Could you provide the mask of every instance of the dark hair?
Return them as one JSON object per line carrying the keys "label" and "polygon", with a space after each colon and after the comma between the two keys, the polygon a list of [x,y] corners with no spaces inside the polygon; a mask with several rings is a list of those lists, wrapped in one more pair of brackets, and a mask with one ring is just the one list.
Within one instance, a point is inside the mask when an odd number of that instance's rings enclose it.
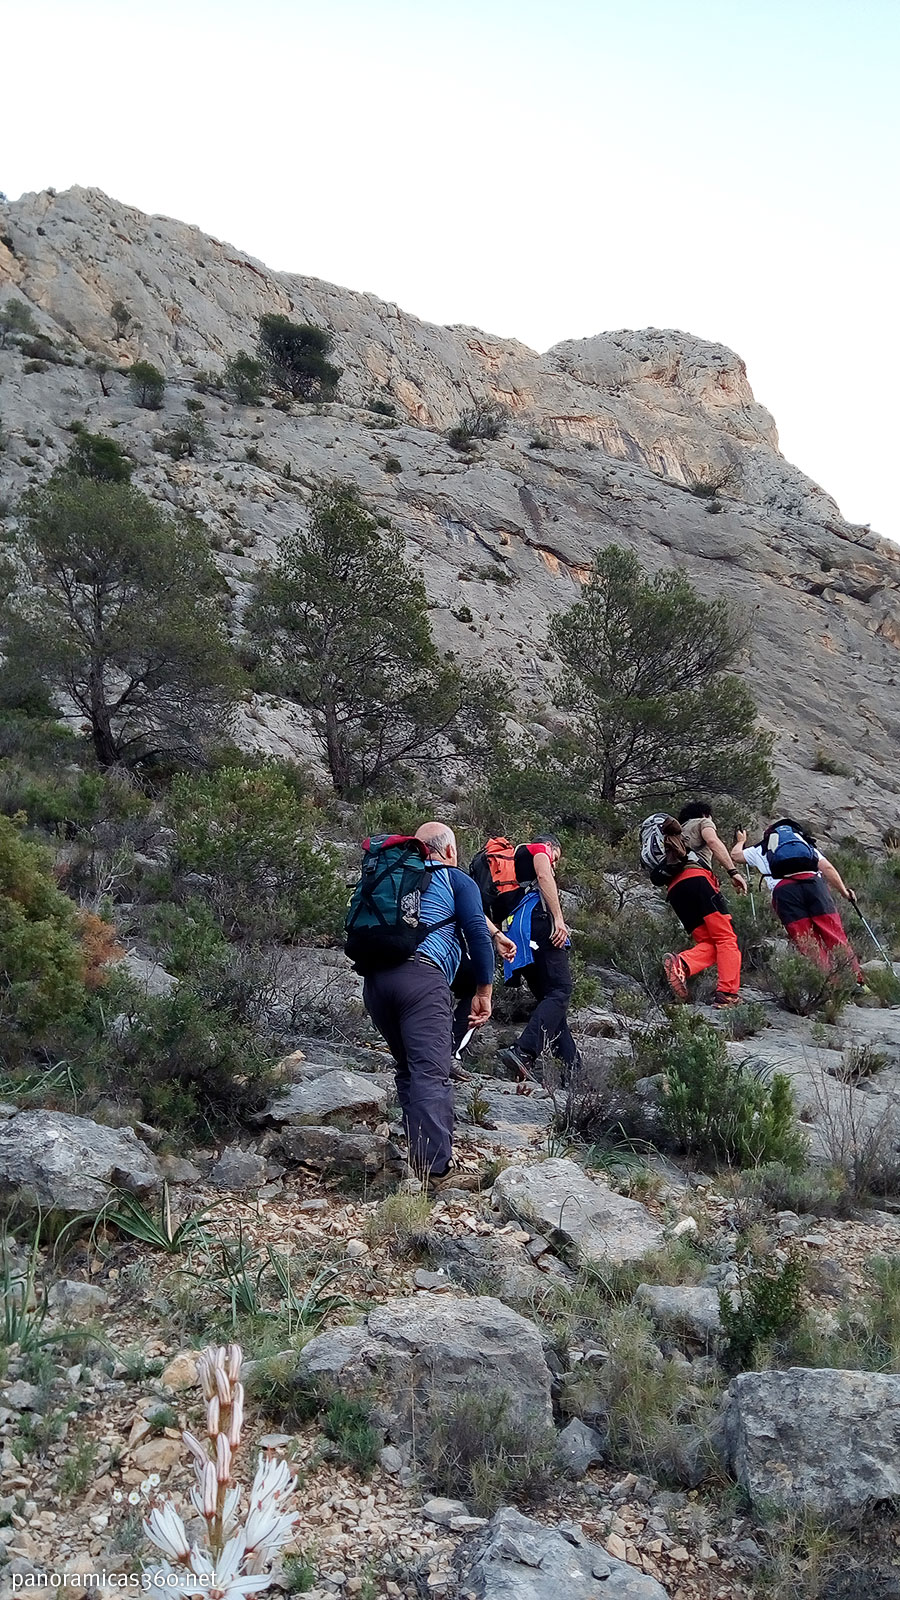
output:
{"label": "dark hair", "polygon": [[536,843],[549,845],[561,852],[562,848],[559,839],[555,836],[549,833],[545,833],[536,836],[532,842]]}
{"label": "dark hair", "polygon": [[679,822],[683,824],[691,820],[712,817],[712,811],[709,802],[699,800],[690,802],[683,806],[678,815]]}

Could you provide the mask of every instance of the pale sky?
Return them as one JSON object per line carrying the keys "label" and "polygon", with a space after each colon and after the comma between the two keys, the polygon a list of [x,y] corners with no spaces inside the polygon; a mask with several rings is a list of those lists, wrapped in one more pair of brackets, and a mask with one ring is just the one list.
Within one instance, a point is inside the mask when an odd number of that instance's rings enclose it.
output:
{"label": "pale sky", "polygon": [[900,346],[897,317],[900,6],[894,0],[432,0],[5,0],[0,10],[4,74],[0,186],[10,197],[49,186],[96,185],[122,201],[193,223],[278,267],[376,293],[431,321],[469,323],[543,349],[558,341],[616,328],[674,327],[727,344],[744,357],[757,398],[775,414],[784,453],[836,497],[846,516],[900,539],[895,439]]}

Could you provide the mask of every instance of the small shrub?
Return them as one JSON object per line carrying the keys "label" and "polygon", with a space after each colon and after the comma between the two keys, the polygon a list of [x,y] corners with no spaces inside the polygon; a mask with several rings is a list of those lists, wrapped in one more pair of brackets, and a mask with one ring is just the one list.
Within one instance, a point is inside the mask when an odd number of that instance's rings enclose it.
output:
{"label": "small shrub", "polygon": [[225,365],[222,382],[224,386],[231,391],[239,404],[257,404],[263,395],[266,372],[265,365],[241,348]]}
{"label": "small shrub", "polygon": [[663,1126],[675,1145],[699,1161],[710,1158],[727,1161],[743,1167],[779,1160],[797,1170],[805,1163],[805,1145],[796,1129],[793,1093],[788,1077],[775,1073],[769,1083],[760,1081],[742,1064],[730,1061],[722,1034],[694,1013],[679,1009],[670,1020],[633,1039],[633,1070],[637,1076],[665,1074],[666,1087],[661,1106]]}
{"label": "small shrub", "polygon": [[811,1166],[800,1173],[777,1161],[764,1164],[742,1175],[741,1188],[744,1195],[758,1200],[762,1209],[771,1212],[787,1210],[816,1216],[843,1215],[847,1209],[846,1187],[841,1173],[835,1169],[818,1169]]}
{"label": "small shrub", "polygon": [[853,774],[851,769],[820,747],[817,746],[813,763],[813,770],[823,774],[851,778]]}
{"label": "small shrub", "polygon": [[166,382],[164,374],[150,362],[142,360],[133,364],[128,373],[130,387],[133,399],[138,406],[145,409],[158,410],[162,405]]}
{"label": "small shrub", "polygon": [[371,412],[391,418],[395,417],[396,413],[396,407],[393,403],[380,398],[371,399],[366,402],[366,408]]}
{"label": "small shrub", "polygon": [[396,474],[403,471],[403,466],[399,459],[393,456],[386,457],[384,465],[384,471],[389,474]]}
{"label": "small shrub", "polygon": [[608,1429],[608,1450],[612,1459],[624,1468],[677,1480],[681,1474],[679,1427],[684,1424],[702,1424],[709,1420],[716,1398],[715,1390],[701,1388],[689,1366],[661,1355],[650,1320],[633,1305],[612,1309],[603,1329],[603,1344],[610,1354],[603,1365],[578,1374],[582,1394],[575,1385],[570,1391],[569,1411],[574,1415],[579,1404]]}
{"label": "small shrub", "polygon": [[430,1407],[429,1426],[424,1445],[425,1470],[434,1489],[440,1494],[464,1500],[476,1514],[489,1516],[501,1505],[536,1496],[549,1486],[556,1439],[552,1430],[534,1421],[510,1419],[510,1395],[501,1391],[489,1395],[465,1390],[444,1405]]}
{"label": "small shrub", "polygon": [[735,1373],[751,1368],[762,1348],[776,1342],[799,1322],[802,1308],[802,1292],[806,1275],[805,1262],[798,1256],[791,1255],[781,1264],[769,1259],[761,1262],[751,1257],[739,1264],[739,1304],[733,1305],[730,1293],[720,1292],[720,1317],[727,1341],[724,1359],[727,1369]]}
{"label": "small shrub", "polygon": [[740,1041],[756,1035],[769,1025],[769,1017],[764,1006],[759,1001],[746,1001],[724,1013],[722,1019],[722,1030],[725,1037],[732,1041]]}
{"label": "small shrub", "polygon": [[117,342],[123,338],[130,322],[133,320],[131,312],[120,299],[116,299],[110,309],[110,314],[115,324],[115,338]]}
{"label": "small shrub", "polygon": [[[23,364],[23,372],[27,374],[40,373],[45,372],[48,367],[47,361],[40,359],[28,359]],[[36,463],[32,458],[21,458],[23,465],[30,466],[36,465]]]}
{"label": "small shrub", "polygon": [[465,452],[477,441],[494,441],[501,437],[509,421],[509,411],[504,405],[488,400],[479,400],[472,407],[461,414],[456,424],[448,430],[446,436],[449,444],[455,449]]}
{"label": "small shrub", "polygon": [[803,941],[786,949],[776,950],[769,959],[769,976],[776,996],[784,1009],[803,1016],[818,1014],[828,1023],[835,1023],[859,986],[851,953],[841,945],[824,955],[814,941]]}
{"label": "small shrub", "polygon": [[297,1553],[284,1556],[282,1562],[282,1568],[286,1590],[289,1595],[305,1594],[315,1586],[317,1579],[317,1572],[311,1552],[307,1550],[302,1550]]}
{"label": "small shrub", "polygon": [[889,1064],[889,1055],[884,1051],[879,1049],[870,1043],[854,1046],[844,1052],[839,1070],[836,1075],[844,1082],[854,1083],[864,1078],[872,1077],[885,1070]]}
{"label": "small shrub", "polygon": [[891,1007],[900,1004],[900,980],[890,968],[883,966],[873,968],[865,972],[866,982],[869,989],[883,1007]]}
{"label": "small shrub", "polygon": [[376,1464],[382,1438],[372,1424],[369,1411],[363,1403],[336,1393],[328,1402],[322,1420],[322,1430],[337,1448],[338,1456],[362,1476],[369,1477]]}
{"label": "small shrub", "polygon": [[0,348],[5,348],[10,341],[10,336],[15,334],[32,335],[38,332],[31,308],[24,301],[8,300],[0,309]]}
{"label": "small shrub", "polygon": [[411,1195],[396,1193],[386,1197],[368,1220],[368,1236],[371,1243],[386,1243],[393,1254],[400,1259],[418,1259],[427,1254],[433,1236],[431,1225],[431,1203],[425,1194]]}
{"label": "small shrub", "polygon": [[145,1120],[166,1128],[188,1130],[200,1139],[237,1127],[250,1114],[258,1110],[272,1084],[272,1067],[277,1053],[261,1030],[236,1016],[227,973],[217,980],[213,975],[183,981],[171,994],[134,1001],[108,1070],[121,1091],[140,1096]]}
{"label": "small shrub", "polygon": [[0,815],[0,1036],[0,1065],[14,1066],[25,1052],[52,1050],[83,1011],[87,997],[85,982],[86,961],[74,905],[54,884],[49,853],[23,838],[14,823]]}

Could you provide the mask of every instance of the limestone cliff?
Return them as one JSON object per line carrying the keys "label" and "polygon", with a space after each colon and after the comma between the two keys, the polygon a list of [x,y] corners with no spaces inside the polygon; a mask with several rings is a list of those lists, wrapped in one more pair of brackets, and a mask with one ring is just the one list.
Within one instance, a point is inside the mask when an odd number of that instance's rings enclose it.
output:
{"label": "limestone cliff", "polygon": [[[613,540],[633,547],[649,569],[678,564],[704,594],[723,594],[754,612],[754,638],[745,669],[776,738],[784,804],[812,813],[823,832],[877,834],[900,825],[897,684],[900,661],[900,549],[845,522],[830,497],[780,455],[773,418],[754,400],[741,359],[723,347],[674,331],[616,332],[564,343],[543,354],[468,328],[431,326],[374,297],[270,269],[194,228],[121,205],[96,190],[77,188],[59,196],[48,191],[0,208],[0,298],[23,298],[70,361],[27,372],[19,350],[0,350],[0,411],[8,444],[0,462],[7,502],[50,470],[69,446],[65,426],[75,419],[115,434],[138,462],[137,480],[152,494],[203,516],[238,603],[255,566],[302,517],[310,486],[326,475],[352,477],[369,502],[391,515],[423,562],[437,638],[461,656],[513,661],[524,705],[538,708],[552,664],[544,645],[546,614],[571,602],[597,548]],[[216,395],[203,396],[210,443],[202,459],[176,463],[153,447],[161,430],[183,415],[198,369],[216,369],[239,348],[252,348],[259,314],[276,310],[330,328],[343,374],[340,404],[285,413],[267,404],[241,408]],[[476,397],[502,399],[515,419],[506,437],[464,460],[439,433]],[[289,707],[253,704],[244,733],[265,747],[307,749],[303,727]],[[163,413],[136,410],[118,370],[139,356],[153,360],[170,378]],[[109,308],[119,298],[133,314],[129,334],[118,341]],[[93,353],[109,360],[108,397],[85,361]],[[399,427],[365,409],[376,396],[395,403]],[[715,500],[689,491],[721,483]]]}

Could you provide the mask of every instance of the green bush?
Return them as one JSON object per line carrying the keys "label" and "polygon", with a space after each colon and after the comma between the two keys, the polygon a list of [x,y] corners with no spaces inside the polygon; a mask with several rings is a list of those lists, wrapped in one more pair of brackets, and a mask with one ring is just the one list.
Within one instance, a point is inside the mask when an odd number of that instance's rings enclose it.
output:
{"label": "green bush", "polygon": [[514,1420],[510,1417],[510,1397],[504,1390],[488,1395],[476,1391],[460,1392],[442,1406],[431,1406],[424,1444],[425,1469],[434,1490],[443,1495],[464,1500],[476,1514],[489,1516],[500,1506],[539,1494],[549,1486],[555,1446],[555,1433],[538,1421]]}
{"label": "green bush", "polygon": [[63,471],[80,478],[88,478],[98,482],[125,483],[130,482],[133,467],[130,459],[115,440],[104,434],[92,434],[83,428],[79,428],[65,464]]}
{"label": "green bush", "polygon": [[768,969],[770,982],[780,1004],[787,1010],[802,1016],[819,1015],[828,1023],[836,1022],[846,1005],[858,990],[857,973],[850,954],[844,946],[838,946],[823,956],[814,941],[805,941],[774,951],[770,956]]}
{"label": "green bush", "polygon": [[10,299],[0,309],[0,348],[4,348],[10,341],[10,334],[34,335],[38,331],[31,308],[23,301]]}
{"label": "green bush", "polygon": [[338,1457],[364,1477],[369,1477],[377,1462],[378,1451],[382,1443],[382,1438],[372,1424],[370,1412],[362,1402],[336,1393],[328,1402],[322,1418],[322,1428],[325,1436],[335,1444]]}
{"label": "green bush", "polygon": [[24,839],[15,824],[0,816],[0,1064],[7,1068],[17,1065],[25,1053],[45,1054],[52,1049],[87,1005],[86,962],[74,905],[57,888],[52,877],[50,856],[41,847]]}
{"label": "green bush", "polygon": [[728,1291],[720,1292],[720,1316],[727,1343],[723,1362],[729,1371],[738,1372],[752,1367],[759,1353],[789,1332],[800,1320],[806,1269],[803,1259],[792,1255],[782,1263],[769,1259],[759,1261],[751,1257],[739,1265],[739,1303],[735,1306]]}
{"label": "green bush", "polygon": [[105,1065],[109,1088],[140,1097],[145,1119],[160,1127],[188,1131],[200,1140],[235,1128],[260,1107],[272,1086],[272,1067],[277,1053],[257,1025],[246,1022],[246,995],[233,993],[228,970],[183,980],[170,995],[134,998],[115,1046],[108,1044]]}
{"label": "green bush", "polygon": [[298,324],[279,314],[266,314],[259,319],[259,355],[273,381],[290,396],[306,401],[323,401],[335,398],[341,370],[327,359],[333,346],[333,336],[325,330],[312,325]]}
{"label": "green bush", "polygon": [[214,909],[230,938],[292,939],[314,932],[334,932],[343,898],[330,848],[314,843],[308,810],[277,770],[226,767],[202,776],[177,776],[167,800],[167,814],[176,832],[175,852],[177,867],[182,873],[200,874],[206,881],[200,892]]}
{"label": "green bush", "polygon": [[495,441],[501,436],[509,422],[509,410],[501,404],[486,399],[478,401],[461,414],[456,424],[448,430],[446,438],[454,449],[468,451],[476,440]]}
{"label": "green bush", "polygon": [[145,409],[158,410],[162,405],[166,382],[164,374],[150,362],[142,360],[133,364],[128,373],[132,397],[138,406]]}
{"label": "green bush", "polygon": [[264,364],[252,356],[245,350],[241,349],[227,361],[223,374],[224,386],[230,390],[239,404],[252,404],[259,401],[264,391],[264,383],[266,371]]}
{"label": "green bush", "polygon": [[669,1021],[633,1038],[633,1070],[637,1076],[665,1074],[666,1089],[662,1102],[662,1124],[672,1142],[695,1160],[723,1160],[741,1167],[779,1160],[796,1171],[805,1164],[805,1144],[795,1125],[794,1098],[788,1078],[776,1072],[768,1083],[758,1080],[744,1064],[731,1062],[721,1033],[689,1010],[676,1010]]}

